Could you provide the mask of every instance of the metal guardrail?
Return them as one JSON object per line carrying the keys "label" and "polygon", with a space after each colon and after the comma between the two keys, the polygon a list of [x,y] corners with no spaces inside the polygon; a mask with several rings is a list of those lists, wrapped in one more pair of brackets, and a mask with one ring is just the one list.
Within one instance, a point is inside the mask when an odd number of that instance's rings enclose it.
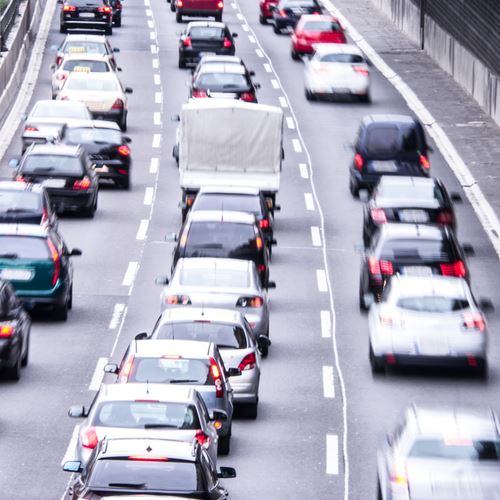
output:
{"label": "metal guardrail", "polygon": [[10,31],[13,25],[19,10],[20,0],[10,0],[0,14],[0,51],[6,51],[7,49],[5,44]]}

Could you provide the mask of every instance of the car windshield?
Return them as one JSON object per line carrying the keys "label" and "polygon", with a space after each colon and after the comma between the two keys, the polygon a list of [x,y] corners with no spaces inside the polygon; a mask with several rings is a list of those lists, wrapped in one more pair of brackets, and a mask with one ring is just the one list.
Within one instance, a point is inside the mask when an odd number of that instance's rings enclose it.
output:
{"label": "car windshield", "polygon": [[156,401],[148,401],[146,396],[144,400],[132,401],[106,401],[99,403],[92,419],[92,425],[97,426],[127,428],[144,428],[158,426],[170,427],[180,429],[195,429],[200,428],[200,422],[195,407],[185,403],[162,402]]}
{"label": "car windshield", "polygon": [[450,260],[453,256],[449,242],[445,240],[438,240],[410,239],[406,240],[399,239],[395,240],[389,240],[384,243],[380,258],[393,261],[398,259],[403,260],[407,259],[427,261],[446,262]]}
{"label": "car windshield", "polygon": [[207,26],[193,26],[189,32],[189,36],[193,39],[200,39],[215,38],[220,39],[224,38],[224,28]]}
{"label": "car windshield", "polygon": [[42,175],[71,176],[80,176],[84,174],[83,166],[80,158],[72,156],[58,155],[38,155],[34,154],[26,157],[22,163],[21,170],[23,174]]}
{"label": "car windshield", "polygon": [[24,236],[20,236],[0,235],[0,259],[8,258],[12,258],[36,260],[42,260],[49,259],[50,255],[45,239],[43,238]]}
{"label": "car windshield", "polygon": [[399,153],[404,154],[414,153],[419,150],[418,139],[415,126],[411,125],[406,126],[393,124],[377,125],[369,128],[366,141],[366,148],[368,155],[379,156],[393,156]]}
{"label": "car windshield", "polygon": [[66,118],[85,119],[89,119],[90,117],[89,113],[86,107],[80,103],[74,103],[51,101],[53,102],[40,102],[36,104],[29,118]]}
{"label": "car windshield", "polygon": [[334,21],[316,20],[314,21],[308,21],[304,23],[303,30],[313,32],[340,32],[341,28],[339,24]]}
{"label": "car windshield", "polygon": [[104,61],[82,60],[71,60],[65,62],[63,66],[63,70],[68,71],[73,71],[77,68],[88,68],[92,72],[109,72],[110,70],[108,64]]}
{"label": "car windshield", "polygon": [[81,77],[78,75],[74,75],[79,77],[77,78],[69,78],[65,86],[64,85],[64,90],[72,90],[95,91],[117,91],[118,87],[117,82],[113,79],[98,79],[85,77]]}
{"label": "car windshield", "polygon": [[206,361],[199,359],[190,359],[183,357],[165,357],[147,358],[135,358],[133,367],[128,377],[128,382],[168,383],[172,381],[190,381],[188,382],[204,385],[210,383],[209,372],[209,367]]}
{"label": "car windshield", "polygon": [[42,194],[28,191],[6,190],[0,190],[0,213],[29,212],[41,213],[42,209]]}
{"label": "car windshield", "polygon": [[200,75],[196,84],[197,88],[209,89],[216,92],[220,91],[229,90],[247,89],[249,86],[247,81],[244,75],[239,73],[225,72],[219,73],[207,73]]}
{"label": "car windshield", "polygon": [[248,288],[249,284],[249,276],[247,270],[233,269],[223,269],[219,268],[215,269],[185,268],[181,270],[179,283],[184,286],[226,288]]}
{"label": "car windshield", "polygon": [[383,183],[376,189],[376,194],[377,198],[403,199],[406,200],[418,200],[427,201],[438,200],[440,203],[444,201],[441,191],[434,183],[416,184],[409,183],[405,185],[396,183],[392,185],[388,183]]}
{"label": "car windshield", "polygon": [[162,491],[173,493],[192,492],[203,491],[202,475],[198,465],[192,462],[179,462],[171,460],[164,461],[130,460],[121,459],[102,459],[98,460],[92,470],[89,480],[90,489],[95,491],[101,488],[107,491],[111,487],[121,490],[126,490],[128,485],[130,490],[139,490],[144,493],[149,490]]}
{"label": "car windshield", "polygon": [[259,195],[230,194],[220,193],[202,193],[196,198],[195,205],[195,210],[220,210],[239,211],[253,214],[257,216],[260,216],[262,212]]}
{"label": "car windshield", "polygon": [[397,303],[397,307],[408,310],[421,312],[440,313],[459,311],[470,308],[467,299],[463,298],[440,296],[431,295],[433,296],[427,296],[405,297],[398,299]]}
{"label": "car windshield", "polygon": [[196,341],[211,342],[222,348],[226,348],[243,349],[248,347],[245,333],[243,329],[238,325],[210,322],[193,322],[167,323],[160,326],[158,331],[154,334],[154,338],[163,339],[192,340]]}
{"label": "car windshield", "polygon": [[102,55],[107,54],[105,44],[101,43],[93,42],[81,41],[79,42],[75,41],[73,42],[69,42],[65,45],[64,49],[64,53],[70,53],[75,54],[79,53],[100,54]]}
{"label": "car windshield", "polygon": [[460,437],[454,438],[434,439],[420,439],[415,442],[412,447],[409,454],[410,457],[421,458],[458,460],[477,461],[496,461],[500,460],[500,441],[490,440],[476,440]]}
{"label": "car windshield", "polygon": [[360,55],[352,54],[326,54],[320,57],[320,62],[345,63],[365,63],[364,59]]}
{"label": "car windshield", "polygon": [[64,134],[64,142],[72,144],[109,144],[118,145],[122,144],[122,136],[120,131],[106,128],[88,127],[75,128],[71,127],[72,128],[67,128]]}

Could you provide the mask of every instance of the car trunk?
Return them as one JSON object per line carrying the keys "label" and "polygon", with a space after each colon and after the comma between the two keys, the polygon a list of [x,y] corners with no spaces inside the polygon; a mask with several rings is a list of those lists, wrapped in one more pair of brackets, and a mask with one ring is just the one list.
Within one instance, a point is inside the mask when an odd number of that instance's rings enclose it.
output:
{"label": "car trunk", "polygon": [[213,38],[196,38],[191,38],[192,48],[194,50],[202,52],[202,51],[207,52],[214,52],[220,50],[224,48],[224,38],[215,37]]}
{"label": "car trunk", "polygon": [[342,32],[328,31],[315,32],[313,31],[304,31],[304,37],[308,42],[313,43],[345,43],[345,38]]}
{"label": "car trunk", "polygon": [[0,276],[4,279],[10,280],[18,292],[29,291],[29,292],[46,291],[53,289],[54,267],[54,263],[52,259],[48,257],[45,259],[25,259],[27,258],[12,259],[0,258]]}

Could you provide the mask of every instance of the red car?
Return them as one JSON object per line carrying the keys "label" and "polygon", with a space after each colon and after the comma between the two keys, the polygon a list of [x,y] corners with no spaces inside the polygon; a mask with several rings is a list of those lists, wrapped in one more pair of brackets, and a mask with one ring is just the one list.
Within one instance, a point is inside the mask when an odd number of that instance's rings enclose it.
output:
{"label": "red car", "polygon": [[272,18],[272,12],[269,8],[273,5],[277,5],[279,3],[278,0],[261,0],[260,3],[260,9],[259,22],[264,25],[267,24],[267,20]]}
{"label": "red car", "polygon": [[347,43],[344,30],[339,21],[334,17],[327,15],[302,15],[294,30],[291,38],[292,42],[291,56],[293,60],[298,60],[301,55],[313,53],[313,44],[322,43]]}

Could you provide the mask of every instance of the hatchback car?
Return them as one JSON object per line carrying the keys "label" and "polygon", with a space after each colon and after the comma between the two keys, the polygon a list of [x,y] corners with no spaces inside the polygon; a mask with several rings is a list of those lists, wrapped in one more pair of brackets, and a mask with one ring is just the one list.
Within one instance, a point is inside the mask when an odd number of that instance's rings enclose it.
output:
{"label": "hatchback car", "polygon": [[439,179],[431,178],[390,176],[382,176],[364,209],[363,226],[363,240],[367,247],[373,234],[382,225],[388,223],[433,224],[449,226],[452,230],[456,230],[456,220],[452,201],[462,201],[460,196],[457,192],[449,195],[444,185]]}
{"label": "hatchback car", "polygon": [[322,10],[321,6],[317,0],[280,0],[278,4],[274,5],[272,3],[269,7],[273,14],[270,20],[273,25],[273,29],[276,34],[282,33],[283,31],[292,32],[301,17],[302,16],[308,14],[322,14]]}
{"label": "hatchback car", "polygon": [[233,56],[235,52],[235,47],[234,40],[238,35],[230,31],[226,24],[220,22],[206,21],[193,21],[188,24],[180,38],[179,43],[179,55],[178,64],[179,68],[185,68],[187,63],[195,64],[199,61],[201,54],[206,53],[212,54]]}
{"label": "hatchback car", "polygon": [[87,153],[90,164],[100,179],[111,179],[119,188],[129,189],[131,182],[131,168],[132,164],[130,144],[131,139],[124,135],[116,123],[98,120],[76,123],[62,129],[61,140],[64,144],[73,145],[80,145]]}
{"label": "hatchback car", "polygon": [[[381,303],[372,305],[368,316],[369,332],[369,351],[371,367],[374,372],[384,371],[386,367],[405,366],[433,366],[466,368],[484,377],[487,373],[487,326],[483,312],[475,300],[466,281],[461,278],[439,276],[419,277],[395,275],[383,291]],[[487,307],[484,312],[492,308],[491,303],[482,301]]]}
{"label": "hatchback car", "polygon": [[11,380],[19,380],[21,375],[21,368],[28,365],[31,322],[30,318],[19,300],[11,283],[0,278],[0,365],[1,373]]}
{"label": "hatchback car", "polygon": [[69,251],[61,235],[55,230],[35,225],[21,224],[0,224],[0,278],[11,282],[15,289],[18,297],[27,309],[40,308],[50,308],[55,318],[65,321],[73,303],[73,269],[70,261],[71,257],[81,255],[81,250],[75,249]]}
{"label": "hatchback car", "polygon": [[88,217],[93,217],[97,208],[98,194],[98,181],[97,176],[90,164],[84,149],[79,146],[72,146],[60,144],[35,144],[28,149],[20,161],[13,160],[11,166],[15,168],[14,181],[26,183],[40,183],[46,188],[51,202],[58,212],[79,212]]}
{"label": "hatchback car", "polygon": [[179,308],[165,310],[158,320],[151,335],[155,339],[176,339],[185,341],[208,342],[216,344],[220,351],[224,364],[229,372],[236,370],[236,374],[229,377],[235,403],[247,417],[256,418],[259,398],[259,388],[261,368],[259,348],[267,355],[270,342],[267,337],[259,336],[256,341],[254,332],[242,313],[224,309],[196,308]]}
{"label": "hatchback car", "polygon": [[224,5],[224,0],[171,0],[171,7],[174,3],[176,15],[176,22],[181,24],[184,16],[209,17],[214,17],[216,22],[221,22],[222,20]]}
{"label": "hatchback car", "polygon": [[223,411],[227,416],[227,420],[223,421],[217,430],[219,438],[218,449],[218,454],[228,454],[230,450],[233,410],[233,391],[228,379],[229,375],[235,377],[241,374],[238,368],[226,368],[218,348],[214,343],[178,340],[146,340],[146,333],[137,335],[135,340],[131,342],[119,366],[112,363],[105,366],[105,372],[117,374],[117,382],[124,383],[148,383],[186,385],[194,387],[203,398],[210,415],[215,411]]}
{"label": "hatchback car", "polygon": [[359,128],[356,141],[353,147],[354,151],[353,161],[350,167],[350,176],[349,187],[352,195],[357,196],[360,189],[372,189],[380,179],[381,175],[399,175],[419,177],[427,177],[430,173],[430,163],[427,154],[433,150],[428,146],[423,128],[420,122],[413,117],[401,115],[370,115],[363,118]]}
{"label": "hatchback car", "polygon": [[453,232],[446,227],[411,224],[385,224],[373,237],[369,246],[363,254],[361,267],[359,293],[360,308],[364,310],[367,306],[367,294],[372,294],[375,300],[379,301],[384,287],[392,276],[398,273],[406,275],[430,277],[435,274],[439,275],[460,277],[469,280],[469,273],[465,255],[473,255],[473,248],[469,245],[460,246]]}
{"label": "hatchback car", "polygon": [[443,499],[492,499],[497,496],[500,486],[500,428],[497,415],[489,408],[420,403],[411,405],[405,412],[393,431],[387,434],[386,440],[377,453],[378,489],[377,498],[381,500],[415,500],[436,498]]}
{"label": "hatchback car", "polygon": [[113,26],[113,9],[108,0],[64,0],[61,7],[60,16],[60,33],[67,33],[67,29],[94,29],[103,30],[106,35],[111,35]]}

